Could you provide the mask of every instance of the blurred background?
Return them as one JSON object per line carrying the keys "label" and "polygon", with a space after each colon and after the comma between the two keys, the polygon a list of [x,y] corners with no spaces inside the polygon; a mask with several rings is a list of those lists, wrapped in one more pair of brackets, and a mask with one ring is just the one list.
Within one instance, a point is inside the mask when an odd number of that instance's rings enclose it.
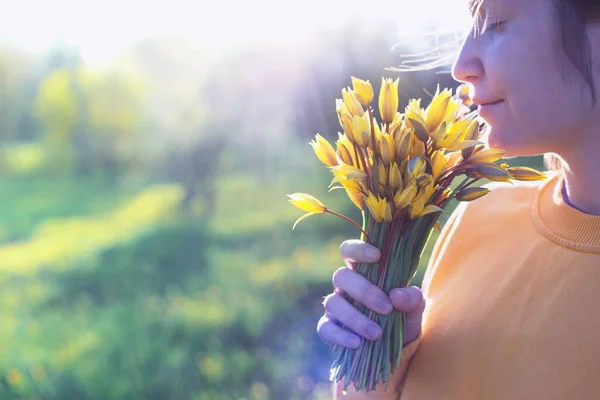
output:
{"label": "blurred background", "polygon": [[[317,195],[333,209],[360,220],[342,191],[326,192],[331,175],[318,161],[308,143],[318,133],[333,141],[339,129],[334,105],[352,75],[370,80],[378,91],[382,77],[400,77],[400,105],[417,96],[426,105],[436,87],[456,87],[447,65],[421,72],[387,71],[416,55],[422,61],[435,60],[456,50],[470,23],[464,0],[393,1],[311,0],[292,3],[267,1],[143,1],[0,0],[0,346],[0,399],[183,399],[204,400],[329,399],[330,353],[315,333],[323,297],[331,291],[331,275],[340,265],[339,244],[358,235],[351,225],[328,216],[308,220],[292,231],[292,224],[301,212],[287,203],[286,193],[303,192]],[[528,165],[540,167],[540,159],[531,159]],[[414,283],[420,284],[422,268]]]}

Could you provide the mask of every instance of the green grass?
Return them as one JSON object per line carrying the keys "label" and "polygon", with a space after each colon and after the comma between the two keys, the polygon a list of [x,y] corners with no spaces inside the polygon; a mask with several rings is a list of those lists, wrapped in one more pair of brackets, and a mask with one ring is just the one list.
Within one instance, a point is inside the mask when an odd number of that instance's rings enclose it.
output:
{"label": "green grass", "polygon": [[[303,192],[314,194],[328,206],[357,220],[360,215],[341,191],[327,192],[330,176],[310,167],[309,171],[280,168],[273,180],[266,180],[246,172],[218,178],[214,193],[217,201],[213,210],[182,215],[177,208],[183,193],[177,185],[154,185],[127,191],[98,181],[80,181],[65,177],[51,180],[33,175],[1,178],[0,193],[5,204],[0,212],[5,242],[0,247],[0,376],[5,376],[0,387],[1,399],[93,399],[318,400],[330,398],[328,378],[329,352],[316,333],[316,323],[323,311],[321,301],[332,290],[331,275],[342,263],[338,247],[344,239],[359,237],[353,225],[328,215],[313,216],[292,231],[293,222],[303,213],[287,203],[286,193]],[[419,285],[437,235],[432,235],[413,283]],[[441,218],[445,222],[450,209]]]}

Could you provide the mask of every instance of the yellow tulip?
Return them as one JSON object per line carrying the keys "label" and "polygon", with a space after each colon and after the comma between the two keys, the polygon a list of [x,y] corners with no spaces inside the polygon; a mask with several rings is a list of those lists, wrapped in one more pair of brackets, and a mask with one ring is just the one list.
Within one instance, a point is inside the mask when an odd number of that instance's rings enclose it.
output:
{"label": "yellow tulip", "polygon": [[391,167],[390,165],[389,180],[390,186],[392,190],[393,193],[395,194],[403,189],[403,185],[402,176],[399,168],[396,162],[392,162]]}
{"label": "yellow tulip", "polygon": [[423,158],[419,156],[415,156],[410,159],[407,166],[408,168],[408,173],[411,179],[413,179],[423,172],[424,171],[426,167],[426,163],[424,159]]}
{"label": "yellow tulip", "polygon": [[319,200],[312,196],[307,194],[301,193],[290,194],[286,195],[290,198],[289,202],[296,207],[308,213],[297,219],[293,226],[293,231],[297,224],[307,218],[313,215],[326,213],[328,210]]}
{"label": "yellow tulip", "polygon": [[493,163],[481,163],[483,164],[478,164],[473,168],[480,176],[492,181],[501,182],[509,182],[514,176],[503,167]]}
{"label": "yellow tulip", "polygon": [[451,100],[452,93],[448,88],[440,93],[438,86],[438,90],[436,93],[426,112],[426,127],[429,132],[434,132],[442,122],[446,121],[457,109],[457,105]]}
{"label": "yellow tulip", "polygon": [[412,132],[408,131],[401,136],[398,136],[399,140],[397,140],[396,152],[397,156],[401,161],[407,159],[409,154],[412,149],[414,140],[414,136]]}
{"label": "yellow tulip", "polygon": [[425,207],[418,216],[419,217],[421,217],[431,213],[439,212],[443,212],[443,209],[435,205],[429,205]]}
{"label": "yellow tulip", "polygon": [[351,114],[355,115],[362,116],[364,112],[364,110],[355,95],[355,92],[349,89],[342,89],[342,94],[343,100],[347,108]]}
{"label": "yellow tulip", "polygon": [[424,120],[417,114],[413,112],[409,112],[406,116],[407,125],[412,128],[416,136],[419,140],[423,142],[427,142],[429,138],[429,132],[426,124]]}
{"label": "yellow tulip", "polygon": [[346,164],[342,162],[339,166],[330,167],[335,178],[338,178],[356,181],[366,181],[368,175],[363,171],[351,165]]}
{"label": "yellow tulip", "polygon": [[398,192],[394,197],[394,204],[398,209],[402,209],[408,206],[414,199],[417,193],[418,189],[416,183],[412,180],[404,189],[402,192]]}
{"label": "yellow tulip", "polygon": [[341,161],[349,165],[355,165],[355,161],[352,150],[353,146],[349,140],[345,135],[340,134],[340,138],[336,143],[337,150],[336,152],[337,156],[341,159]]}
{"label": "yellow tulip", "polygon": [[525,167],[512,167],[508,168],[508,172],[512,174],[515,180],[522,181],[534,181],[546,179],[547,175],[531,168]]}
{"label": "yellow tulip", "polygon": [[398,90],[399,78],[394,81],[390,78],[386,79],[382,78],[382,85],[379,97],[379,109],[382,120],[387,124],[392,123],[398,110],[399,97]]}
{"label": "yellow tulip", "polygon": [[397,112],[395,116],[393,121],[389,125],[389,132],[391,133],[401,127],[403,122],[403,116],[401,113]]}
{"label": "yellow tulip", "polygon": [[446,162],[445,169],[448,169],[456,165],[459,161],[462,155],[460,151],[453,151],[455,152],[450,152],[445,154]]}
{"label": "yellow tulip", "polygon": [[425,111],[421,108],[420,103],[421,103],[421,99],[411,99],[405,109],[405,115],[413,114],[417,114],[421,120],[425,120]]}
{"label": "yellow tulip", "polygon": [[441,136],[438,131],[434,136],[434,147],[437,149],[445,148],[449,148],[453,147],[456,143],[461,142],[464,138],[471,123],[471,121],[465,120],[459,120],[452,124],[448,125],[446,129],[444,129],[445,135]]}
{"label": "yellow tulip", "polygon": [[417,196],[412,203],[408,205],[407,209],[410,219],[414,219],[418,218],[423,211],[425,206],[424,203],[423,197],[419,196]]}
{"label": "yellow tulip", "polygon": [[315,152],[319,160],[325,165],[330,167],[338,165],[338,162],[335,150],[333,148],[329,142],[319,134],[316,135],[316,140],[311,141],[310,144]]}
{"label": "yellow tulip", "polygon": [[[465,136],[465,140],[470,141],[477,141],[480,135],[480,131],[479,122],[475,120],[473,120],[467,129]],[[473,153],[477,151],[477,147],[470,146],[462,150],[463,159],[468,159]]]}
{"label": "yellow tulip", "polygon": [[296,193],[292,194],[288,194],[289,202],[296,207],[304,211],[311,213],[324,213],[328,211],[327,207],[317,199],[309,194],[301,193]]}
{"label": "yellow tulip", "polygon": [[469,202],[480,198],[488,194],[490,191],[489,189],[481,187],[469,187],[460,190],[456,195],[456,199],[459,201]]}
{"label": "yellow tulip", "polygon": [[353,77],[351,77],[353,88],[357,99],[361,105],[366,106],[372,102],[374,95],[373,87],[368,80],[366,81]]}
{"label": "yellow tulip", "polygon": [[367,113],[362,116],[355,115],[353,119],[351,131],[355,141],[359,146],[365,148],[369,145],[370,139],[370,134],[369,130],[370,128],[369,121]]}
{"label": "yellow tulip", "polygon": [[380,197],[384,197],[385,195],[385,188],[387,184],[387,176],[388,174],[384,165],[380,164],[379,163],[378,170],[377,180],[378,184],[378,192]]}
{"label": "yellow tulip", "polygon": [[486,163],[491,163],[505,157],[506,153],[504,149],[498,148],[493,148],[480,151],[475,154],[471,155],[466,161],[471,164]]}
{"label": "yellow tulip", "polygon": [[338,114],[338,119],[341,127],[342,127],[345,134],[349,139],[350,141],[355,142],[354,139],[352,127],[352,116],[348,114],[343,113],[339,113],[341,114]]}
{"label": "yellow tulip", "polygon": [[417,178],[418,185],[419,189],[419,194],[423,199],[424,203],[427,204],[435,191],[434,181],[432,176],[428,174],[423,174]]}
{"label": "yellow tulip", "polygon": [[378,223],[382,223],[383,221],[390,222],[392,221],[392,209],[390,205],[385,198],[376,197],[373,193],[369,193],[369,194],[366,200],[366,204],[372,215]]}
{"label": "yellow tulip", "polygon": [[381,157],[383,162],[386,166],[390,164],[395,158],[395,147],[394,140],[392,136],[388,134],[384,134],[380,143],[381,148],[380,149]]}
{"label": "yellow tulip", "polygon": [[425,143],[419,140],[415,140],[413,144],[412,153],[411,153],[413,157],[419,156],[423,158],[426,154],[426,152]]}
{"label": "yellow tulip", "polygon": [[359,210],[363,211],[364,209],[364,205],[363,194],[360,192],[356,192],[348,190],[346,190],[346,192],[348,196],[353,203]]}
{"label": "yellow tulip", "polygon": [[432,172],[433,178],[436,182],[439,177],[440,177],[444,170],[446,163],[446,159],[443,152],[439,151],[433,152],[431,158]]}
{"label": "yellow tulip", "polygon": [[[360,182],[346,179],[338,177],[334,177],[330,183],[330,185],[328,185],[332,188],[328,191],[330,191],[341,188],[354,192],[359,193],[362,191],[362,187]],[[332,187],[335,183],[339,183],[343,186],[338,186]]]}

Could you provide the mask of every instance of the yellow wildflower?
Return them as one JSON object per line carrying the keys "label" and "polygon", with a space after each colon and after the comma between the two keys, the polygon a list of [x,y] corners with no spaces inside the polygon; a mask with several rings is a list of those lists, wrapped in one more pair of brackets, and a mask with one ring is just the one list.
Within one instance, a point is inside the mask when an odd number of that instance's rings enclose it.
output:
{"label": "yellow wildflower", "polygon": [[481,187],[469,187],[460,190],[456,195],[456,199],[459,201],[464,201],[466,202],[475,200],[487,195],[490,191],[489,189]]}
{"label": "yellow wildflower", "polygon": [[397,137],[398,138],[397,143],[397,149],[396,153],[398,158],[402,160],[407,159],[410,152],[413,146],[414,136],[412,132],[408,131],[402,135]]}
{"label": "yellow wildflower", "polygon": [[493,163],[483,163],[475,166],[474,169],[476,171],[476,175],[478,175],[489,180],[499,182],[509,182],[513,177],[511,173],[507,170],[501,166]]}
{"label": "yellow wildflower", "polygon": [[489,149],[483,150],[471,155],[466,161],[471,164],[486,163],[491,163],[496,161],[506,156],[505,150],[500,148],[493,148]]}
{"label": "yellow wildflower", "polygon": [[373,193],[369,193],[366,202],[368,208],[375,219],[379,223],[384,222],[382,221],[391,222],[392,220],[392,209],[390,205],[385,198],[376,197]]}
{"label": "yellow wildflower", "polygon": [[342,163],[337,166],[331,167],[330,168],[335,177],[339,179],[341,178],[344,179],[358,181],[366,181],[368,175],[363,171],[353,166],[343,163]]}
{"label": "yellow wildflower", "polygon": [[439,151],[432,152],[431,161],[433,179],[436,181],[440,177],[444,170],[446,163],[446,159],[444,156],[443,152]]}
{"label": "yellow wildflower", "polygon": [[457,104],[452,101],[452,93],[448,88],[440,93],[439,88],[426,111],[426,127],[429,133],[436,131],[440,124],[445,121],[454,114],[457,108]]}
{"label": "yellow wildflower", "polygon": [[[340,133],[338,141],[336,143],[337,150],[336,152],[337,156],[341,159],[341,161],[349,165],[355,165],[355,161],[352,150],[353,150],[353,145],[345,134]],[[335,165],[339,165],[339,163]]]}
{"label": "yellow wildflower", "polygon": [[351,77],[352,83],[356,98],[360,103],[361,105],[366,106],[372,102],[374,95],[373,87],[368,80],[366,81],[353,77]]}
{"label": "yellow wildflower", "polygon": [[378,192],[381,197],[385,197],[385,190],[387,183],[387,173],[386,168],[384,165],[380,164],[378,167],[378,174],[377,178],[378,182]]}
{"label": "yellow wildflower", "polygon": [[296,225],[303,220],[313,215],[326,213],[328,211],[327,207],[317,199],[309,194],[299,193],[290,194],[286,195],[290,198],[289,202],[296,207],[308,213],[297,219],[292,228],[294,230]]}
{"label": "yellow wildflower", "polygon": [[352,119],[351,130],[351,134],[354,138],[355,142],[361,147],[365,148],[369,145],[370,137],[369,130],[370,128],[368,114],[366,113],[362,116],[357,115]]}
{"label": "yellow wildflower", "polygon": [[425,121],[416,113],[411,111],[405,116],[408,126],[412,128],[416,136],[419,140],[423,142],[427,142],[429,138],[429,132]]}
{"label": "yellow wildflower", "polygon": [[546,179],[547,175],[531,168],[525,167],[512,167],[508,168],[508,172],[513,176],[515,180],[522,181],[534,181]]}
{"label": "yellow wildflower", "polygon": [[381,147],[380,151],[383,162],[386,166],[390,164],[395,158],[395,146],[393,136],[388,134],[384,134],[380,143]]}
{"label": "yellow wildflower", "polygon": [[333,148],[329,142],[319,134],[316,135],[316,140],[311,141],[310,144],[318,158],[325,165],[330,167],[338,165],[338,162],[335,150]]}
{"label": "yellow wildflower", "polygon": [[353,203],[359,210],[363,211],[364,209],[364,205],[363,194],[360,192],[356,192],[348,190],[346,190],[346,192],[348,196]]}
{"label": "yellow wildflower", "polygon": [[342,94],[343,100],[349,112],[354,115],[363,116],[364,110],[355,95],[355,92],[349,89],[342,89]]}
{"label": "yellow wildflower", "polygon": [[415,181],[411,181],[404,189],[402,192],[398,192],[394,197],[394,204],[398,209],[402,209],[408,206],[414,199],[417,193],[418,189],[417,185],[416,185]]}
{"label": "yellow wildflower", "polygon": [[386,79],[382,78],[382,85],[379,97],[379,108],[381,117],[384,123],[389,124],[393,122],[398,110],[399,97],[398,90],[399,78],[394,81],[390,78]]}
{"label": "yellow wildflower", "polygon": [[399,168],[396,162],[392,162],[389,173],[389,183],[393,193],[395,194],[403,189],[403,185],[402,176]]}

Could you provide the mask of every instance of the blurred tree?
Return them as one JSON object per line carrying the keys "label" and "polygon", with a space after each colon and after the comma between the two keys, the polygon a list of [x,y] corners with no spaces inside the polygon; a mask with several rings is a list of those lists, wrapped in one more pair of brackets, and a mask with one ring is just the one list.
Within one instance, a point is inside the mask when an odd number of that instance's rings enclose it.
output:
{"label": "blurred tree", "polygon": [[61,68],[51,73],[40,86],[35,106],[37,115],[43,127],[43,141],[57,162],[56,166],[63,170],[74,168],[79,175],[87,175],[96,170],[106,173],[112,178],[116,178],[121,168],[130,164],[135,156],[135,136],[139,131],[145,117],[144,97],[145,93],[144,83],[140,78],[120,72],[111,71],[102,73],[83,68]]}

